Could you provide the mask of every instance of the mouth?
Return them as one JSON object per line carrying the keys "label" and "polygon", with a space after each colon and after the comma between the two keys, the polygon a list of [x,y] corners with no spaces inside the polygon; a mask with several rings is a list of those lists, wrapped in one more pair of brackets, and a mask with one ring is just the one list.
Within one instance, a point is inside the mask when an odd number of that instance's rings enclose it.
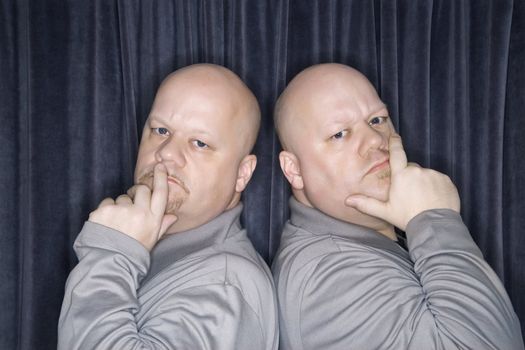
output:
{"label": "mouth", "polygon": [[[182,189],[186,194],[189,194],[190,192],[188,188],[182,180],[181,180],[177,177],[173,175],[168,175],[167,180],[168,184],[176,185]],[[153,189],[154,175],[153,171],[151,171],[143,175],[138,179],[137,183],[143,184],[147,186],[151,189]]]}
{"label": "mouth", "polygon": [[184,189],[182,190],[188,194],[189,194],[189,190],[186,186],[181,180],[174,176],[168,176],[167,180],[168,182],[169,183],[177,185],[181,188]]}
{"label": "mouth", "polygon": [[374,165],[368,170],[366,174],[370,174],[386,169],[388,166],[389,168],[389,159],[387,158],[379,162]]}

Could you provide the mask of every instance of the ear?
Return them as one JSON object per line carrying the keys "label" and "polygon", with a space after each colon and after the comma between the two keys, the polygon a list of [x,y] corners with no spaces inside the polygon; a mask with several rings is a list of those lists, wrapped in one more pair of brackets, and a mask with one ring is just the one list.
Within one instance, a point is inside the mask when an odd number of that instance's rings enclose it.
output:
{"label": "ear", "polygon": [[294,190],[302,190],[304,186],[303,179],[301,173],[299,161],[297,157],[292,153],[288,151],[282,151],[279,155],[280,165],[283,173]]}
{"label": "ear", "polygon": [[251,178],[257,163],[257,159],[255,155],[251,154],[244,157],[239,165],[238,172],[235,189],[236,192],[242,192],[246,187]]}

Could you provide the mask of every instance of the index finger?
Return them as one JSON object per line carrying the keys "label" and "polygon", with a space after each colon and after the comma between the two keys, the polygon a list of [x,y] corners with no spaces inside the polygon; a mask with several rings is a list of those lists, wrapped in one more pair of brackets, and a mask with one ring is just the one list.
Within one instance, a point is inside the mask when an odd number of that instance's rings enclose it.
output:
{"label": "index finger", "polygon": [[391,134],[389,141],[390,163],[391,172],[394,174],[402,170],[407,167],[407,159],[406,154],[403,147],[401,137],[397,134]]}
{"label": "index finger", "polygon": [[159,163],[155,166],[154,171],[153,190],[151,200],[150,208],[153,213],[160,216],[164,215],[168,199],[168,192],[167,171],[164,165]]}

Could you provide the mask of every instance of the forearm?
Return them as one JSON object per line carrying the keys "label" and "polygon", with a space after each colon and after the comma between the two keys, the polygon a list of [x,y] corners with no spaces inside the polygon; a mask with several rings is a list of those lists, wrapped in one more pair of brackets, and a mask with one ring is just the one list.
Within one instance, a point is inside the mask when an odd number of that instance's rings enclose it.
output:
{"label": "forearm", "polygon": [[414,270],[420,281],[425,298],[426,308],[433,316],[421,318],[430,322],[435,322],[436,329],[444,340],[466,348],[478,347],[498,349],[524,349],[519,323],[505,289],[497,276],[484,259],[458,214],[450,210],[433,210],[422,213],[414,218],[407,227],[408,245],[411,257],[414,262]]}
{"label": "forearm", "polygon": [[138,342],[139,338],[134,316],[138,309],[138,304],[136,292],[140,281],[147,272],[149,264],[149,254],[141,244],[125,235],[106,227],[87,222],[75,243],[75,250],[79,258],[79,263],[71,273],[66,284],[66,289],[59,324],[58,334],[59,338],[58,349],[79,349],[112,348],[117,345],[129,344],[129,342]]}

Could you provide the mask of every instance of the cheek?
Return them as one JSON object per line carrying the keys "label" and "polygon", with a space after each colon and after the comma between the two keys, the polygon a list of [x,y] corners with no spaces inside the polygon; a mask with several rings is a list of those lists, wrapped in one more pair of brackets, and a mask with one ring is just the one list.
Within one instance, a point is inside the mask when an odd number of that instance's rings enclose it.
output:
{"label": "cheek", "polygon": [[305,187],[306,187],[307,191],[315,195],[322,196],[333,191],[337,191],[341,189],[341,186],[344,180],[344,170],[342,164],[337,157],[319,156],[314,156],[311,154],[304,158],[303,158],[301,170]]}
{"label": "cheek", "polygon": [[395,132],[395,129],[391,118],[388,118],[388,124],[390,132]]}
{"label": "cheek", "polygon": [[339,182],[340,186],[339,191],[340,191],[340,195],[346,197],[351,194],[361,193],[362,182],[363,178],[361,176],[362,170],[356,163],[350,164],[347,163],[344,168],[340,169],[339,176]]}
{"label": "cheek", "polygon": [[384,200],[388,199],[388,194],[390,186],[390,178],[381,176],[378,173],[377,176],[370,176],[365,178],[361,185],[361,193],[376,199],[385,201]]}
{"label": "cheek", "polygon": [[195,168],[192,175],[195,180],[199,178],[199,182],[192,179],[193,186],[198,186],[200,190],[207,193],[210,198],[219,198],[225,195],[224,194],[232,191],[235,186],[237,176],[237,169],[234,169],[234,160],[226,160],[222,161],[210,161],[200,162],[201,166]]}

